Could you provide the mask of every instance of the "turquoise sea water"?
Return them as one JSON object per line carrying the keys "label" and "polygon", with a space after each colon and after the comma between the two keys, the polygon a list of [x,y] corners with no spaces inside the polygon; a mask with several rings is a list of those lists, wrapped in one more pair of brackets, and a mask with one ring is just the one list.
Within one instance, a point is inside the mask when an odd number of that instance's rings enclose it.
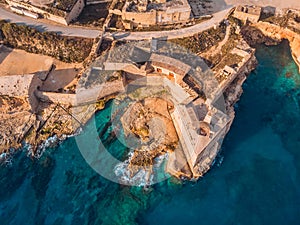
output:
{"label": "turquoise sea water", "polygon": [[[191,224],[299,224],[300,217],[300,77],[297,67],[291,57],[287,43],[271,47],[260,46],[256,54],[260,65],[249,77],[244,86],[244,93],[236,108],[236,119],[224,142],[221,155],[213,168],[198,182],[188,182],[178,183],[174,178],[155,185],[150,191],[145,191],[141,188],[121,186],[102,178],[86,164],[77,147],[74,137],[68,139],[55,148],[49,149],[45,152],[40,160],[30,160],[23,151],[14,157],[12,166],[1,166],[0,171],[0,224],[137,224],[148,225]],[[120,153],[126,150],[117,140],[109,139],[109,134],[105,133],[101,136],[104,142],[116,156],[122,157]],[[100,132],[108,121],[110,113],[110,104],[106,109],[96,114],[97,126]],[[83,134],[89,143],[89,136],[91,122],[85,129]],[[224,159],[220,165],[220,158]]]}

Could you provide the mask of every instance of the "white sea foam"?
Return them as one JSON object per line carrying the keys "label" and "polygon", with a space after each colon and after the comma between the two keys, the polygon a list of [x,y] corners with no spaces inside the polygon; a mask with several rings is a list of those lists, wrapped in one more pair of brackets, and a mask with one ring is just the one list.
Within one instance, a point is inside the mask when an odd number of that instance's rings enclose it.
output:
{"label": "white sea foam", "polygon": [[123,162],[118,163],[115,167],[114,170],[115,175],[119,178],[120,183],[128,185],[131,185],[143,187],[152,185],[155,183],[156,179],[155,179],[157,174],[155,174],[156,170],[158,170],[166,159],[168,158],[168,154],[166,154],[156,157],[154,161],[155,162],[153,166],[154,171],[152,173],[148,170],[146,170],[142,167],[140,167],[137,173],[133,176],[128,168],[130,161],[133,156],[133,152],[129,152],[131,153],[128,153],[128,159]]}

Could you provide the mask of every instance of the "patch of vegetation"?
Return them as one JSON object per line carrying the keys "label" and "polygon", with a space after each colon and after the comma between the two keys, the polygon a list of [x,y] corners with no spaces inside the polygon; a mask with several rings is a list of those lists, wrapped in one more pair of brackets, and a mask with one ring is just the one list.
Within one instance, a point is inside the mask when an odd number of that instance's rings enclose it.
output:
{"label": "patch of vegetation", "polygon": [[105,100],[103,99],[101,99],[97,101],[95,107],[97,110],[100,110],[104,108],[105,106]]}
{"label": "patch of vegetation", "polygon": [[300,30],[295,28],[292,24],[293,22],[300,23],[300,17],[294,13],[292,12],[288,12],[288,13],[282,16],[272,16],[262,20],[262,21],[277,25],[281,27],[287,28],[295,32],[296,33],[300,34]]}
{"label": "patch of vegetation", "polygon": [[217,54],[213,56],[209,57],[207,59],[209,63],[207,64],[212,68],[214,68],[214,66],[218,65],[226,55],[230,54],[230,53],[234,47],[235,47],[237,42],[240,38],[235,32],[236,30],[235,26],[232,26],[230,31],[230,35],[226,43],[221,47],[221,51]]}
{"label": "patch of vegetation", "polygon": [[117,1],[113,8],[115,9],[122,10],[123,6],[124,8],[125,2],[126,1]]}
{"label": "patch of vegetation", "polygon": [[231,15],[227,18],[230,23],[230,24],[235,25],[240,27],[244,26],[243,25],[242,21],[236,18]]}
{"label": "patch of vegetation", "polygon": [[69,11],[67,12],[71,11],[77,0],[56,0],[55,3],[56,4],[55,7],[59,9],[65,11]]}
{"label": "patch of vegetation", "polygon": [[112,45],[112,41],[107,39],[103,39],[100,47],[97,53],[97,54],[101,55],[99,54],[109,51]]}
{"label": "patch of vegetation", "polygon": [[51,14],[56,15],[61,17],[65,17],[66,16],[66,12],[59,9],[51,6],[50,4],[47,8],[45,7],[38,7],[45,11]]}
{"label": "patch of vegetation", "polygon": [[207,50],[221,41],[225,38],[226,30],[226,25],[222,22],[216,29],[212,28],[200,33],[193,36],[192,37],[182,38],[172,40],[170,41],[174,43],[182,46],[190,50],[195,53],[205,52],[203,51]]}
{"label": "patch of vegetation", "polygon": [[82,38],[76,37],[67,37],[58,35],[53,32],[40,32],[33,28],[27,26],[10,23],[4,21],[0,21],[0,31],[3,35],[3,40],[4,44],[10,47],[15,48],[21,49],[31,53],[41,54],[50,56],[62,61],[70,63],[73,62],[81,62],[85,60],[89,55],[93,44],[93,39]]}
{"label": "patch of vegetation", "polygon": [[89,5],[85,6],[79,17],[77,19],[75,23],[75,24],[80,25],[98,27],[102,27],[106,18],[107,17],[109,12],[108,10],[110,3],[108,2],[104,2],[104,3]]}
{"label": "patch of vegetation", "polygon": [[133,29],[133,30],[138,31],[145,31],[143,32],[150,31],[159,31],[172,30],[181,29],[186,27],[190,27],[192,25],[191,22],[194,22],[196,24],[203,22],[210,19],[211,18],[205,17],[200,17],[202,18],[195,19],[189,23],[185,24],[180,23],[174,24],[155,25],[154,25],[147,27],[138,27]]}
{"label": "patch of vegetation", "polygon": [[140,98],[141,94],[141,89],[138,89],[133,92],[129,94],[129,97],[132,99],[136,99]]}
{"label": "patch of vegetation", "polygon": [[214,68],[216,71],[222,69],[227,65],[231,67],[235,67],[233,66],[239,63],[243,60],[243,57],[240,56],[236,54],[233,54],[229,53],[229,54],[225,56],[219,64]]}
{"label": "patch of vegetation", "polygon": [[121,16],[117,15],[113,14],[115,15],[112,15],[109,25],[109,27],[118,29],[122,30],[126,29],[125,28],[123,24]]}
{"label": "patch of vegetation", "polygon": [[50,135],[52,131],[52,128],[50,127],[45,127],[47,128],[43,128],[40,133],[42,134],[40,135],[46,135],[46,134]]}
{"label": "patch of vegetation", "polygon": [[283,16],[279,17],[275,16],[270,16],[272,17],[269,17],[261,21],[272,23],[270,24],[273,24],[278,25],[282,27],[286,27],[288,24],[289,19],[288,16]]}
{"label": "patch of vegetation", "polygon": [[234,34],[232,35],[230,35],[230,37],[226,43],[226,44],[222,46],[221,50],[221,54],[224,55],[228,54],[235,46],[236,44],[237,39],[238,41],[238,35]]}
{"label": "patch of vegetation", "polygon": [[267,18],[262,19],[262,21],[272,23],[270,24],[274,24],[282,27],[287,27],[289,24],[289,20],[295,18],[295,14],[291,12],[289,12],[281,16],[276,16],[274,15]]}

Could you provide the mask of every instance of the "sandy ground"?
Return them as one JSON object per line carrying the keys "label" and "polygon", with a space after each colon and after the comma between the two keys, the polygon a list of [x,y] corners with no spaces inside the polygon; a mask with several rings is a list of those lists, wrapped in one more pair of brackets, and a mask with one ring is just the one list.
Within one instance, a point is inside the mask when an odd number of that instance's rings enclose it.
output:
{"label": "sandy ground", "polygon": [[34,73],[36,72],[48,70],[54,61],[51,57],[27,53],[21,50],[15,50],[2,46],[0,49],[0,76],[11,75],[25,74]]}
{"label": "sandy ground", "polygon": [[81,68],[81,64],[70,64],[59,61],[48,56],[41,55],[28,53],[22,50],[12,49],[8,48],[4,46],[0,46],[0,76],[17,75],[30,74],[34,73],[36,74],[39,72],[48,71],[53,63],[55,65],[55,69],[49,75],[42,88],[45,91],[57,91],[61,88],[63,88],[68,85],[73,81],[79,70],[76,68]]}
{"label": "sandy ground", "polygon": [[34,73],[48,70],[52,64],[55,64],[57,70],[76,68],[80,67],[80,64],[70,64],[59,61],[48,56],[40,55],[36,54],[28,53],[22,50],[12,49],[8,48],[4,46],[0,46],[0,76],[12,75],[25,74]]}

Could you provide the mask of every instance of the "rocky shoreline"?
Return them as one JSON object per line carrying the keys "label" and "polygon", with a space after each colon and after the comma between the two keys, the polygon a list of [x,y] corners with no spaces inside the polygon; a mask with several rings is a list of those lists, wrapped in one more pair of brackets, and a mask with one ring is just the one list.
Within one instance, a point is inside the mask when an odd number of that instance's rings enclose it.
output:
{"label": "rocky shoreline", "polygon": [[[80,121],[76,120],[73,114],[74,107],[72,109],[67,105],[60,105],[40,102],[39,106],[42,111],[35,113],[31,111],[30,105],[28,99],[24,98],[21,99],[14,97],[1,96],[0,98],[2,111],[0,125],[1,132],[0,147],[0,154],[4,154],[6,155],[11,154],[27,145],[30,157],[39,157],[46,147],[53,146],[64,139],[69,136],[76,135],[81,131],[82,127],[94,114],[97,110],[101,110],[105,104],[103,99],[94,104],[81,106],[76,107],[76,116],[80,116]],[[8,101],[15,104],[22,101],[19,108],[15,107],[13,112],[3,110],[8,107]]]}
{"label": "rocky shoreline", "polygon": [[[114,96],[99,101],[98,103],[90,105],[73,106],[57,104],[52,104],[45,102],[40,102],[34,113],[30,107],[30,103],[28,99],[9,98],[1,95],[0,102],[0,107],[8,112],[1,115],[2,119],[0,123],[1,131],[0,156],[0,162],[9,154],[13,153],[19,148],[30,145],[30,153],[32,157],[37,156],[48,146],[56,144],[70,135],[75,135],[94,114],[98,110],[100,110],[105,107],[105,102]],[[293,57],[300,69],[300,35],[292,31],[287,28],[283,28],[277,25],[266,22],[259,22],[251,25],[242,26],[241,30],[239,34],[248,45],[254,47],[258,44],[272,45],[276,45],[286,38],[289,41]],[[243,91],[242,86],[250,72],[256,68],[257,62],[253,53],[249,60],[243,62],[243,64],[237,72],[236,78],[229,84],[224,91],[224,97],[227,114],[231,119],[231,123],[226,128],[226,132],[220,138],[213,152],[207,153],[199,163],[199,169],[203,174],[209,170],[221,148],[222,141],[230,129],[235,116],[234,106],[241,96]],[[137,135],[143,136],[143,138],[147,138],[148,133],[141,129]],[[13,114],[10,112],[10,104],[17,105]],[[75,107],[76,116],[72,115]],[[138,158],[137,154],[134,158]],[[229,38],[228,42],[232,41]]]}
{"label": "rocky shoreline", "polygon": [[295,32],[290,29],[286,27],[282,27],[278,25],[267,22],[258,22],[258,23],[248,26],[243,27],[241,32],[244,39],[249,45],[254,47],[259,44],[264,44],[268,46],[276,45],[280,44],[284,40],[288,40],[289,44],[291,50],[292,56],[300,71],[300,34]]}

